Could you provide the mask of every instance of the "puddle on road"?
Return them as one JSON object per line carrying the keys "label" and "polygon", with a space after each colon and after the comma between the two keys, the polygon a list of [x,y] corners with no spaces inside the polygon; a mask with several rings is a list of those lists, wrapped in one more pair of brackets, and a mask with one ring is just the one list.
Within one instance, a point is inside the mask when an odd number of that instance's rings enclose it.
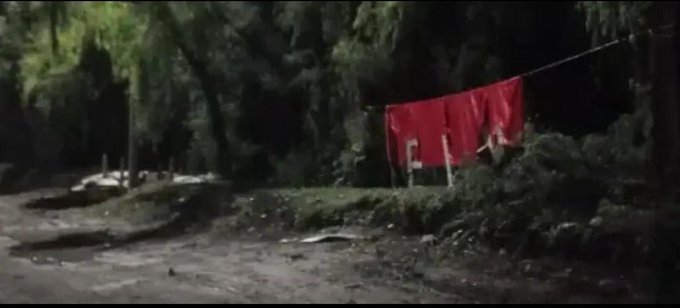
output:
{"label": "puddle on road", "polygon": [[84,232],[60,235],[53,239],[44,241],[26,242],[20,242],[20,244],[9,247],[9,254],[13,257],[27,259],[36,264],[61,264],[61,262],[76,263],[95,259],[95,255],[99,255],[104,251],[141,241],[164,235],[162,232],[166,231],[167,226],[162,226],[133,232],[124,236],[114,236],[105,231]]}
{"label": "puddle on road", "polygon": [[110,236],[103,232],[87,232],[60,236],[52,240],[36,242],[24,242],[9,248],[9,255],[13,257],[27,259],[35,264],[46,265],[44,264],[59,265],[63,262],[77,263],[94,259],[95,254],[106,247],[106,243]]}
{"label": "puddle on road", "polygon": [[83,247],[79,248],[52,249],[48,250],[20,250],[14,249],[10,250],[10,256],[29,260],[33,263],[39,265],[61,265],[62,262],[77,263],[92,260],[97,252],[93,247]]}

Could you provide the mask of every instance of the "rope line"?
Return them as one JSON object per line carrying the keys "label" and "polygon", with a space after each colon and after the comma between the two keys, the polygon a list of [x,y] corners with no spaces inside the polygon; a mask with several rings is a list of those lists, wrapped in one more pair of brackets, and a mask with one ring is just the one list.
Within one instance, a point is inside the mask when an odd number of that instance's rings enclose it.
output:
{"label": "rope line", "polygon": [[[647,34],[650,35],[655,35],[654,30],[648,29],[649,30],[639,32],[628,36],[624,38],[620,38],[590,49],[580,53],[552,63],[543,66],[535,69],[523,74],[517,75],[520,76],[525,77],[547,70],[568,62],[572,61],[590,54],[607,48],[618,44],[623,42],[627,42],[632,41],[635,37]],[[672,28],[673,24],[660,27],[656,29],[657,31]]]}
{"label": "rope line", "polygon": [[[655,31],[659,31],[669,29],[673,27],[673,23],[668,25],[662,26],[655,29],[649,29],[640,31],[623,38],[620,38],[582,52],[554,62],[545,65],[522,74],[516,75],[522,77],[527,77],[561,65],[588,55],[605,49],[623,42],[627,42],[631,41],[636,37],[644,35],[657,35],[666,38],[675,36],[673,35],[656,34]],[[365,110],[372,111],[378,108],[383,108],[384,106],[369,105],[365,107]]]}

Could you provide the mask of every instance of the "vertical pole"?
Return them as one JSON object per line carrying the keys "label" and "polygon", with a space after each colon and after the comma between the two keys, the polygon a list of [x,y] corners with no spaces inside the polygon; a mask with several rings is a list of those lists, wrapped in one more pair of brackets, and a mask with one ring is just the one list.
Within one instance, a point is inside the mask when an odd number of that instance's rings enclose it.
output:
{"label": "vertical pole", "polygon": [[105,153],[103,154],[102,155],[102,174],[103,178],[107,178],[108,176],[108,163],[107,154]]}
{"label": "vertical pole", "polygon": [[495,138],[490,137],[489,145],[490,153],[492,154],[493,164],[499,164],[503,157],[504,151],[503,146],[507,144],[508,142],[503,133],[501,129],[497,126],[495,130]]}
{"label": "vertical pole", "polygon": [[449,150],[446,134],[442,134],[442,142],[444,154],[444,158],[446,170],[447,180],[448,187],[453,187],[453,178],[451,168],[451,164]]}
{"label": "vertical pole", "polygon": [[407,141],[406,146],[406,154],[407,162],[406,160],[407,166],[407,175],[408,179],[407,186],[409,188],[413,186],[413,173],[412,166],[411,147],[411,143]]}
{"label": "vertical pole", "polygon": [[169,161],[169,165],[168,178],[170,182],[172,182],[174,178],[174,157],[170,157]]}
{"label": "vertical pole", "polygon": [[126,162],[125,157],[121,157],[120,159],[119,170],[120,168],[119,175],[119,185],[121,188],[125,185],[123,185],[125,178],[124,173],[126,169]]}
{"label": "vertical pole", "polygon": [[414,185],[414,174],[413,170],[417,167],[412,157],[412,149],[413,147],[418,145],[418,141],[415,139],[409,139],[411,140],[407,140],[406,145],[407,164],[408,182],[408,187],[413,187]]}
{"label": "vertical pole", "polygon": [[390,165],[388,162],[389,166],[389,178],[390,184],[393,189],[396,188],[395,177],[395,172],[394,168],[391,163]]}
{"label": "vertical pole", "polygon": [[162,165],[160,161],[158,161],[156,170],[156,179],[159,180],[163,179],[163,174]]}
{"label": "vertical pole", "polygon": [[137,150],[137,135],[135,129],[136,114],[134,109],[134,105],[131,101],[129,108],[128,131],[128,188],[132,189],[137,186],[138,179]]}

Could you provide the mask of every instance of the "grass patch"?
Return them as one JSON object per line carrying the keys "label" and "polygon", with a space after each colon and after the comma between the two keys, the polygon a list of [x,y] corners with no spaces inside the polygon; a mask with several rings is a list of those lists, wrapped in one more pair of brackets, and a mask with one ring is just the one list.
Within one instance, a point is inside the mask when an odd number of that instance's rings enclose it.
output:
{"label": "grass patch", "polygon": [[307,189],[287,190],[279,190],[274,192],[288,201],[288,205],[295,214],[293,225],[299,229],[316,229],[325,227],[350,223],[360,224],[365,223],[359,215],[354,215],[357,221],[347,221],[346,215],[348,215],[352,212],[364,212],[372,210],[375,204],[390,194],[390,190],[379,189],[371,190],[355,188],[334,189],[330,188],[305,188]]}
{"label": "grass patch", "polygon": [[214,205],[212,202],[201,204],[187,204],[199,196],[210,196],[206,192],[210,185],[182,185],[163,183],[153,183],[144,185],[128,193],[117,198],[110,199],[88,209],[88,213],[95,216],[126,221],[132,224],[142,224],[151,223],[168,220],[174,215],[191,206],[199,212],[204,205],[203,211],[209,212],[207,206]]}
{"label": "grass patch", "polygon": [[391,224],[408,232],[415,232],[422,229],[427,222],[423,222],[423,217],[428,217],[426,213],[431,200],[437,200],[445,189],[438,187],[423,187],[411,189],[374,189],[352,188],[316,188],[256,190],[237,195],[232,205],[235,214],[218,219],[215,224],[216,233],[226,233],[236,231],[296,231],[317,230],[327,227],[347,225],[376,226],[385,227]]}

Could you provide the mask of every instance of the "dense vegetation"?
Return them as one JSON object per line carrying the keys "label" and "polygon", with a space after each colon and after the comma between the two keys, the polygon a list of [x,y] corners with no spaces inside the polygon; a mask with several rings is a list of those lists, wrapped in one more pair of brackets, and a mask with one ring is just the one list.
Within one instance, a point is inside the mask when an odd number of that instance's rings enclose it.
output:
{"label": "dense vegetation", "polygon": [[[519,74],[618,37],[674,21],[675,6],[649,2],[392,2],[173,2],[152,4],[144,2],[4,2],[0,3],[0,160],[42,169],[96,165],[104,152],[115,167],[120,157],[130,155],[131,169],[156,167],[174,156],[180,166],[194,172],[212,170],[242,182],[257,184],[385,186],[389,184],[389,170],[385,158],[381,109],[364,108],[440,95],[477,86]],[[674,54],[666,32],[656,36],[642,36],[629,43],[621,44],[532,76],[528,81],[527,115],[538,131],[551,130],[576,137],[603,131],[621,114],[641,108],[634,103],[635,90],[652,84],[657,93],[675,92],[674,66],[665,64]],[[667,95],[655,95],[651,111],[667,118],[654,118],[662,162],[672,162],[680,156],[675,150],[679,133]],[[649,74],[655,64],[661,73]]]}

